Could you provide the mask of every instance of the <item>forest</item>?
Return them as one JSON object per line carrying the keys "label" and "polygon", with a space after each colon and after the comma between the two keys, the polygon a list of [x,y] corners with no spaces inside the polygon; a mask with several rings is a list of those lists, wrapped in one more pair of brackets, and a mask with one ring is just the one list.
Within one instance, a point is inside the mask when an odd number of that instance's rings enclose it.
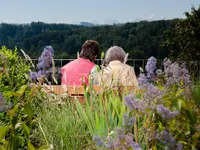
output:
{"label": "forest", "polygon": [[33,22],[29,24],[8,24],[4,23],[0,24],[0,46],[4,45],[11,49],[12,49],[16,46],[21,49],[22,49],[32,58],[38,58],[41,53],[46,45],[50,45],[54,48],[55,52],[54,58],[75,58],[77,53],[80,49],[85,40],[90,39],[96,40],[100,43],[102,51],[106,51],[110,46],[114,45],[118,45],[122,47],[125,51],[129,53],[129,58],[135,59],[143,59],[148,57],[153,56],[159,59],[162,59],[168,56],[169,51],[168,48],[162,48],[161,45],[164,40],[166,31],[174,27],[175,25],[180,19],[175,19],[171,20],[162,20],[147,22],[149,21],[143,21],[139,22],[122,24],[118,25],[107,25],[88,27],[80,25],[60,24],[49,24],[41,22]]}

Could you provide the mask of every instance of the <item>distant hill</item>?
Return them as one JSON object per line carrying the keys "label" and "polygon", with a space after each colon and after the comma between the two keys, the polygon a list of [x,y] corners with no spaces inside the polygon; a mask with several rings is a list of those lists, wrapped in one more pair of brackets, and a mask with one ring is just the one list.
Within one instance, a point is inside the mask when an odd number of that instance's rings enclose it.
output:
{"label": "distant hill", "polygon": [[23,49],[31,58],[38,58],[43,49],[45,45],[50,45],[54,48],[55,52],[55,58],[74,58],[84,42],[89,39],[93,39],[98,41],[101,45],[103,51],[106,51],[110,46],[117,45],[121,46],[125,51],[129,53],[129,58],[146,58],[150,56],[154,56],[157,58],[165,58],[168,54],[169,49],[164,49],[160,47],[161,44],[164,40],[164,32],[173,27],[177,23],[178,19],[171,20],[165,20],[153,21],[149,22],[147,21],[143,21],[132,23],[119,24],[111,25],[95,25],[91,23],[87,22],[81,22],[81,25],[55,24],[48,24],[41,22],[33,22],[27,25],[27,24],[16,25],[14,24],[6,24],[4,23],[0,25],[0,46],[5,45],[9,48],[13,49],[16,46]]}
{"label": "distant hill", "polygon": [[81,25],[88,27],[95,26],[95,24],[88,22],[80,22],[80,26]]}

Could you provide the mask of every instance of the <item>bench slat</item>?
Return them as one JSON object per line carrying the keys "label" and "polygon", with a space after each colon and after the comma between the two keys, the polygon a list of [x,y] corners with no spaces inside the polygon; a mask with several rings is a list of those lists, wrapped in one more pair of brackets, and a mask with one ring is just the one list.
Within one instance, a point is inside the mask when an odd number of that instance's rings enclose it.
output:
{"label": "bench slat", "polygon": [[[51,85],[49,86],[51,90],[51,91],[55,93],[55,94],[59,94],[68,93],[70,95],[84,95],[84,91],[85,91],[83,86],[71,86],[55,85]],[[114,87],[113,89],[114,91],[118,90],[123,93],[124,92],[131,92],[135,89],[134,86],[127,86],[123,87]],[[99,86],[93,86],[94,93],[95,92],[99,92],[102,88]],[[88,90],[89,92],[89,87]]]}

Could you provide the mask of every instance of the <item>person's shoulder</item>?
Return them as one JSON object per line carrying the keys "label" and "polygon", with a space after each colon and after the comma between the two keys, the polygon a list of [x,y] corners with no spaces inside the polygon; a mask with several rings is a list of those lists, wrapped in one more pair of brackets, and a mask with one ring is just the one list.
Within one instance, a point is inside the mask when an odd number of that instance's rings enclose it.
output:
{"label": "person's shoulder", "polygon": [[122,63],[121,65],[124,67],[129,68],[133,68],[133,67],[127,64]]}
{"label": "person's shoulder", "polygon": [[65,68],[69,67],[70,66],[76,62],[78,60],[76,59],[72,61],[71,61],[63,66],[62,69]]}
{"label": "person's shoulder", "polygon": [[134,67],[127,64],[123,64],[123,67],[121,67],[125,70],[134,71]]}

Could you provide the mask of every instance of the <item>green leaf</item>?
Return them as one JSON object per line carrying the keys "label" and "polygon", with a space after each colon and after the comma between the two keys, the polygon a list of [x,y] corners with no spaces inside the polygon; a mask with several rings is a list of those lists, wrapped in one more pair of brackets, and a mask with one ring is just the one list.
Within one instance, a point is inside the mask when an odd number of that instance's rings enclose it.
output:
{"label": "green leaf", "polygon": [[189,111],[188,109],[187,113],[188,117],[189,117],[190,121],[192,124],[196,124],[197,122],[197,118],[196,114],[192,111]]}
{"label": "green leaf", "polygon": [[182,108],[186,109],[186,105],[187,106],[185,102],[181,99],[178,99],[178,109],[180,110]]}
{"label": "green leaf", "polygon": [[20,96],[24,93],[27,87],[27,85],[25,85],[21,86],[21,87],[17,92]]}
{"label": "green leaf", "polygon": [[[83,107],[76,98],[75,101],[76,99],[76,105],[78,112],[81,118],[82,117],[83,118],[87,125],[89,131],[92,136],[96,135],[95,134],[95,130],[94,132],[93,127],[86,112]],[[92,112],[87,112],[90,113]]]}
{"label": "green leaf", "polygon": [[6,150],[6,148],[4,148],[4,147],[0,145],[0,150]]}
{"label": "green leaf", "polygon": [[45,150],[50,148],[50,146],[43,146],[38,149],[36,150]]}
{"label": "green leaf", "polygon": [[9,98],[16,95],[15,92],[11,91],[4,91],[3,94],[4,96]]}
{"label": "green leaf", "polygon": [[101,59],[103,59],[105,55],[103,51],[101,54]]}
{"label": "green leaf", "polygon": [[0,126],[0,141],[1,141],[7,131],[8,131],[9,127],[10,126]]}
{"label": "green leaf", "polygon": [[176,97],[178,97],[184,90],[185,89],[181,89],[179,90],[178,90],[175,96]]}
{"label": "green leaf", "polygon": [[11,121],[13,119],[14,115],[18,109],[19,105],[20,104],[16,104],[13,109],[8,111],[8,115],[9,115]]}
{"label": "green leaf", "polygon": [[30,131],[28,126],[24,123],[23,122],[23,127],[25,131],[25,132],[29,138],[30,135]]}
{"label": "green leaf", "polygon": [[101,127],[98,113],[97,112],[96,110],[95,115],[95,119],[96,129],[99,130],[100,130]]}
{"label": "green leaf", "polygon": [[25,110],[28,115],[28,119],[31,120],[32,120],[34,113],[33,109],[31,108],[29,104],[25,104],[24,107]]}
{"label": "green leaf", "polygon": [[31,150],[36,150],[34,146],[32,145],[30,141],[28,141],[28,148]]}

